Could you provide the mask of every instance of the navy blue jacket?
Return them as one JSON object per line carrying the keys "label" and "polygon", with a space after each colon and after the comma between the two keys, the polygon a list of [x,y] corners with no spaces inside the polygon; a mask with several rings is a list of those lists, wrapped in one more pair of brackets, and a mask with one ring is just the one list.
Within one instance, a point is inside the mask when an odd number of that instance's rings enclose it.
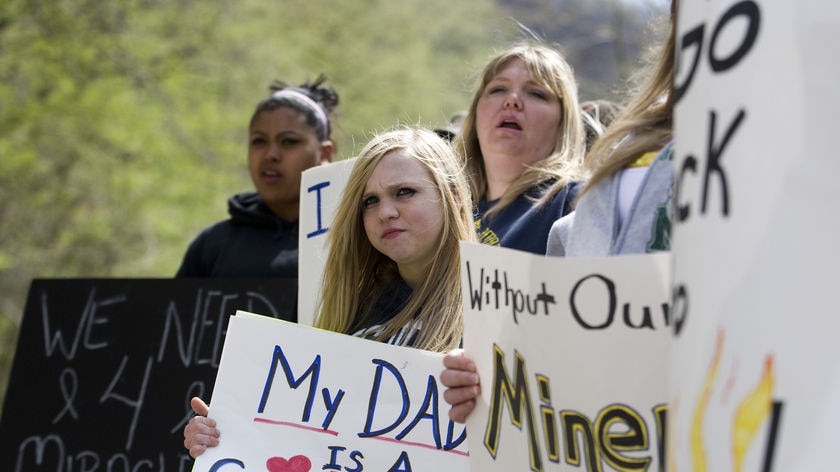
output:
{"label": "navy blue jacket", "polygon": [[548,235],[553,223],[573,210],[573,203],[581,187],[577,182],[571,182],[558,191],[550,200],[538,208],[526,197],[538,198],[544,194],[550,184],[535,187],[521,195],[503,210],[488,219],[483,217],[487,210],[497,202],[484,200],[479,201],[474,219],[479,241],[484,244],[494,245],[545,255]]}

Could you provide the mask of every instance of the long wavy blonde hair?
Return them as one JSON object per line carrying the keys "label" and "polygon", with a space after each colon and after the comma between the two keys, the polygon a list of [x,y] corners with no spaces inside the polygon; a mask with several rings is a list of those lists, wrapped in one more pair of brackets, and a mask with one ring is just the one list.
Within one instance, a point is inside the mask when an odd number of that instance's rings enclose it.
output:
{"label": "long wavy blonde hair", "polygon": [[355,162],[328,235],[329,253],[323,274],[322,289],[315,326],[324,329],[349,334],[371,325],[381,314],[373,312],[377,301],[401,281],[396,263],[375,249],[366,236],[363,221],[362,196],[370,176],[382,158],[392,151],[400,150],[415,158],[428,169],[439,192],[445,218],[435,254],[428,266],[428,273],[421,285],[415,288],[404,307],[397,315],[385,323],[375,339],[387,340],[408,324],[418,321],[421,327],[412,347],[443,353],[458,346],[463,330],[459,248],[459,240],[476,241],[471,212],[472,202],[462,165],[447,143],[430,130],[406,128],[385,132],[374,137],[361,151]]}
{"label": "long wavy blonde hair", "polygon": [[526,167],[522,174],[511,184],[500,199],[484,216],[491,216],[502,210],[520,195],[535,187],[545,185],[548,189],[536,204],[540,205],[548,200],[569,181],[583,179],[582,164],[586,146],[585,132],[578,100],[578,89],[572,68],[558,51],[544,44],[529,41],[518,43],[493,57],[481,72],[472,101],[460,132],[452,144],[466,165],[472,194],[474,201],[480,200],[487,193],[487,174],[476,128],[476,111],[478,102],[488,84],[514,59],[522,60],[534,80],[552,92],[559,100],[561,111],[557,139],[553,153],[536,163]]}
{"label": "long wavy blonde hair", "polygon": [[675,52],[676,33],[675,28],[677,1],[673,0],[671,7],[670,29],[667,39],[650,57],[656,59],[649,74],[633,92],[627,104],[603,134],[592,146],[586,158],[587,168],[591,169],[591,177],[581,194],[592,188],[603,179],[626,167],[645,153],[658,151],[673,139],[673,127]]}

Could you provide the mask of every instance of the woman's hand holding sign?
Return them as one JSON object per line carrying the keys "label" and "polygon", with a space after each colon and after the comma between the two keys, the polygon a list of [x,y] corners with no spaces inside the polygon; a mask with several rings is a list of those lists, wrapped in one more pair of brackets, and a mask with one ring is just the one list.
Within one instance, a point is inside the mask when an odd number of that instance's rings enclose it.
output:
{"label": "woman's hand holding sign", "polygon": [[189,422],[184,431],[184,445],[189,451],[190,456],[195,458],[202,454],[209,447],[214,447],[218,445],[220,433],[216,426],[216,421],[207,417],[210,408],[198,397],[192,397],[190,404],[193,410],[197,414]]}
{"label": "woman's hand holding sign", "polygon": [[440,375],[440,382],[448,388],[443,392],[444,400],[451,405],[449,416],[451,420],[461,423],[465,422],[468,415],[474,408],[476,403],[475,399],[480,393],[479,376],[476,371],[476,365],[470,358],[465,355],[463,349],[454,349],[445,355],[443,362],[445,368]]}

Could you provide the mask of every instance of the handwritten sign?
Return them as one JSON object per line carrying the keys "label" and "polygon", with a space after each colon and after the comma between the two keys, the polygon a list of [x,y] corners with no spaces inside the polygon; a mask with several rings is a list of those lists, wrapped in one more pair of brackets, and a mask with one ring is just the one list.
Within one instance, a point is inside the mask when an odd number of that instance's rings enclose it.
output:
{"label": "handwritten sign", "polygon": [[837,158],[836,116],[840,98],[837,80],[840,71],[832,38],[840,24],[840,3],[811,0],[792,2],[778,0],[711,0],[703,2],[680,2],[677,49],[680,67],[675,79],[679,96],[675,112],[676,216],[673,229],[674,281],[674,347],[671,374],[671,470],[749,471],[832,470],[836,467],[835,413],[840,407],[840,347],[835,336],[840,328],[835,297],[840,254],[837,249],[840,162]]}
{"label": "handwritten sign", "polygon": [[414,471],[467,470],[467,458],[464,426],[449,422],[437,378],[442,367],[441,355],[410,348],[400,347],[325,331],[239,311],[231,320],[211,403],[210,417],[216,419],[222,434],[220,446],[210,449],[196,460],[194,471],[250,470],[306,472],[310,470],[361,471]]}
{"label": "handwritten sign", "polygon": [[353,158],[325,165],[311,168],[303,172],[302,177],[300,203],[299,262],[298,323],[313,326],[316,307],[321,284],[321,278],[328,252],[327,235],[337,207],[342,195],[355,159]]}
{"label": "handwritten sign", "polygon": [[295,311],[296,280],[267,279],[35,279],[30,287],[0,426],[0,456],[5,470],[101,471],[188,471],[193,463],[183,446],[183,429],[190,416],[189,399],[193,396],[209,398],[219,362],[228,318],[238,309],[258,311],[282,318]]}
{"label": "handwritten sign", "polygon": [[465,326],[464,349],[476,361],[483,391],[468,421],[471,470],[531,470],[535,471],[566,470],[663,470],[670,320],[669,312],[670,262],[669,254],[620,256],[605,258],[557,258],[538,256],[510,249],[461,242],[461,262]]}

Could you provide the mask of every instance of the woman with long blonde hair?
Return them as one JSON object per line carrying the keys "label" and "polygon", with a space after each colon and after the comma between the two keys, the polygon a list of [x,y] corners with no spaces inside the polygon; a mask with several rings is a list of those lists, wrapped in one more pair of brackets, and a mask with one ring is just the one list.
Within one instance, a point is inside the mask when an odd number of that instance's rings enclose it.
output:
{"label": "woman with long blonde hair", "polygon": [[[547,254],[557,256],[603,256],[669,250],[670,215],[669,210],[673,180],[673,170],[671,162],[672,144],[673,83],[677,0],[672,0],[670,34],[656,57],[656,66],[641,87],[635,90],[624,109],[592,147],[586,160],[592,171],[592,176],[584,189],[574,212],[560,219],[552,226],[547,245]],[[449,418],[463,423],[474,408],[481,389],[475,362],[459,348],[445,355],[440,380],[445,387],[444,400],[451,405]]]}
{"label": "woman with long blonde hair", "polygon": [[547,236],[552,223],[572,210],[572,204],[577,195],[578,183],[585,179],[582,165],[586,142],[584,127],[577,95],[578,91],[572,68],[558,51],[538,41],[518,43],[496,54],[485,66],[480,75],[473,98],[465,119],[453,145],[465,163],[476,209],[475,224],[480,242],[545,255]]}
{"label": "woman with long blonde hair", "polygon": [[552,226],[547,243],[547,255],[573,257],[590,257],[663,251],[670,250],[671,205],[673,177],[672,156],[674,92],[675,50],[675,23],[677,3],[673,1],[671,8],[671,23],[668,37],[651,58],[655,60],[644,81],[634,90],[623,110],[593,145],[585,160],[592,176],[582,191],[574,212],[559,220]]}
{"label": "woman with long blonde hair", "polygon": [[324,270],[321,299],[315,325],[321,328],[434,351],[444,352],[459,345],[462,330],[459,252],[459,241],[475,240],[471,215],[472,201],[461,165],[446,143],[433,132],[419,129],[402,129],[384,133],[373,138],[357,157],[329,234],[329,254]]}
{"label": "woman with long blonde hair", "polygon": [[[315,327],[390,343],[439,352],[446,352],[459,346],[463,329],[459,248],[460,240],[475,241],[471,212],[472,201],[461,163],[447,143],[430,130],[405,128],[382,133],[374,137],[361,151],[354,164],[329,233],[329,252],[324,270],[321,298]],[[198,397],[191,399],[191,406],[198,416],[190,420],[184,430],[184,444],[193,458],[219,443],[220,432],[213,418],[207,418],[208,406]]]}

